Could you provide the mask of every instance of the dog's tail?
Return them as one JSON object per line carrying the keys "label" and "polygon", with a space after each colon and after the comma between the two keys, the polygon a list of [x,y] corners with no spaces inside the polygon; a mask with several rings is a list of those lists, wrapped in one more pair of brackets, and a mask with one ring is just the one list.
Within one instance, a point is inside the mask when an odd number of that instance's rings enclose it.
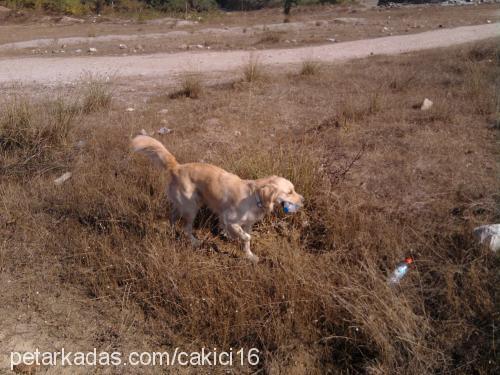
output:
{"label": "dog's tail", "polygon": [[143,153],[150,158],[152,162],[161,167],[168,170],[174,170],[179,164],[173,155],[166,149],[162,143],[155,139],[151,137],[143,135],[137,135],[132,141],[132,147],[135,152]]}

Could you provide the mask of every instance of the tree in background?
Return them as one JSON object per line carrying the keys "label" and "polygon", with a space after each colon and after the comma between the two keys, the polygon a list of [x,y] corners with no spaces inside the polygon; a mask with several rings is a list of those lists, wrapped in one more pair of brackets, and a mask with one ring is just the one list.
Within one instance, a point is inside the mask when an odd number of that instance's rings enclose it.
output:
{"label": "tree in background", "polygon": [[293,5],[297,5],[298,4],[298,0],[284,0],[284,13],[287,17],[290,13],[291,9]]}

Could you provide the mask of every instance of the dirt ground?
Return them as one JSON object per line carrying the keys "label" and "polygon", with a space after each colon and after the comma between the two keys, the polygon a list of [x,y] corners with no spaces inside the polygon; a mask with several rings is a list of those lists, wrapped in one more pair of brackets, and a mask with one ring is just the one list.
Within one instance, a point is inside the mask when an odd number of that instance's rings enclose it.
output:
{"label": "dirt ground", "polygon": [[[349,372],[427,374],[438,373],[496,373],[500,366],[496,357],[495,304],[498,258],[476,243],[471,234],[474,226],[498,219],[498,120],[492,77],[498,77],[498,38],[464,46],[353,60],[350,64],[309,63],[270,67],[256,66],[256,77],[247,80],[240,69],[228,75],[221,65],[212,76],[201,74],[189,89],[200,92],[196,98],[185,97],[183,76],[174,82],[134,77],[98,83],[112,94],[110,103],[78,113],[64,143],[52,145],[45,134],[37,154],[26,156],[22,147],[10,149],[1,132],[0,233],[0,374],[9,374],[9,351],[72,349],[114,351],[169,350],[178,345],[185,349],[197,349],[202,345],[258,345],[266,355],[262,367],[202,369],[207,373],[312,374]],[[36,16],[14,18],[0,25],[0,63],[28,60],[34,55],[50,64],[49,56],[63,65],[74,59],[76,49],[98,48],[95,58],[137,54],[139,59],[155,53],[185,51],[184,44],[197,51],[235,49],[274,49],[277,57],[292,46],[316,48],[332,36],[340,42],[437,30],[431,41],[446,28],[493,23],[499,21],[498,4],[457,7],[428,6],[378,9],[362,6],[299,7],[293,10],[292,23],[283,24],[280,10],[211,15],[195,24],[179,25],[173,20],[139,22],[105,18],[67,26]],[[239,257],[236,245],[222,240],[203,225],[197,232],[206,245],[198,252],[184,245],[165,222],[166,213],[157,171],[145,168],[127,153],[129,138],[143,129],[161,139],[181,161],[204,161],[214,163],[249,178],[265,173],[287,174],[310,202],[297,219],[278,216],[257,227],[254,247],[265,262],[252,269]],[[64,112],[54,121],[49,100],[81,101],[86,82],[68,85],[57,80],[50,85],[8,83],[2,87],[0,116],[18,99],[28,100],[33,109],[34,126],[42,121],[65,122]],[[199,373],[199,368],[43,368],[37,374]],[[399,290],[389,290],[384,277],[408,251],[417,257],[417,266]],[[75,173],[68,183],[55,189],[53,179],[69,169]],[[420,111],[419,104],[425,96],[435,101],[431,111]],[[162,125],[174,129],[170,135],[156,134]],[[35,39],[49,38],[50,44],[38,47]],[[32,373],[32,367],[16,369],[21,373]],[[4,46],[8,43],[35,43],[30,45]],[[461,41],[462,33],[447,38]]]}
{"label": "dirt ground", "polygon": [[[310,45],[316,45],[403,34],[409,34],[438,29],[497,22],[500,18],[499,4],[482,4],[474,6],[455,6],[425,5],[417,7],[382,8],[367,6],[362,1],[361,5],[301,7],[294,9],[289,23],[283,23],[283,16],[280,9],[268,9],[252,12],[220,12],[185,20],[166,18],[139,21],[108,16],[83,18],[81,23],[61,22],[59,17],[29,15],[22,19],[23,23],[14,17],[0,22],[0,56],[76,56],[88,54],[118,56],[164,52],[177,52],[185,50],[217,50],[286,48]],[[89,48],[95,48],[96,52],[88,53]]]}

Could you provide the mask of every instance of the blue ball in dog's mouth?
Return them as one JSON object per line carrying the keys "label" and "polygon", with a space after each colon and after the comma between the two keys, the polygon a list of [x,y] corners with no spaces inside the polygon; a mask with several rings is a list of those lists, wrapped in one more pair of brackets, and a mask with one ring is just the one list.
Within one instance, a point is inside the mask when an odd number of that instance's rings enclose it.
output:
{"label": "blue ball in dog's mouth", "polygon": [[298,211],[300,207],[300,206],[290,202],[284,201],[283,204],[283,208],[285,213],[293,213]]}

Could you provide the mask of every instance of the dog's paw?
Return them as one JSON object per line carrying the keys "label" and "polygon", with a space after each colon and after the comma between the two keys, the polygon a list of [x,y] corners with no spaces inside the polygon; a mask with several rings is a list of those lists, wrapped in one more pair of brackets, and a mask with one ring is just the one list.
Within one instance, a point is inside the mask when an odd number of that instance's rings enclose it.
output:
{"label": "dog's paw", "polygon": [[257,264],[259,261],[259,257],[252,253],[246,253],[245,257],[254,263]]}
{"label": "dog's paw", "polygon": [[201,246],[203,242],[198,239],[194,237],[191,237],[191,243],[193,247],[197,248]]}

